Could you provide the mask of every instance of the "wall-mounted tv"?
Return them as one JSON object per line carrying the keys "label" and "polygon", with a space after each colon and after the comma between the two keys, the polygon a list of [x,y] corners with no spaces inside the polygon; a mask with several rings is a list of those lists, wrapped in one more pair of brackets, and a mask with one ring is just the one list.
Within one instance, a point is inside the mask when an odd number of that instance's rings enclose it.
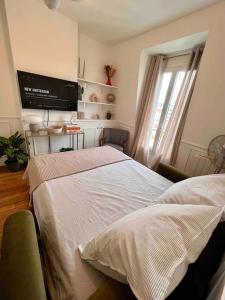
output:
{"label": "wall-mounted tv", "polygon": [[23,108],[38,109],[52,110],[69,111],[77,111],[78,91],[78,83],[76,82],[68,81],[45,76],[26,72],[21,71],[17,71],[20,93],[22,105]]}

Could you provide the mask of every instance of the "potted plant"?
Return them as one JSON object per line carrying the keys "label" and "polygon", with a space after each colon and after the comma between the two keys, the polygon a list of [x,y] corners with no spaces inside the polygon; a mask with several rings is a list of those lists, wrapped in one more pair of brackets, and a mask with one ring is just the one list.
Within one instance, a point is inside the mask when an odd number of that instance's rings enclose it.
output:
{"label": "potted plant", "polygon": [[19,170],[22,165],[27,162],[27,155],[23,149],[22,145],[24,142],[24,138],[20,135],[18,131],[16,133],[8,138],[2,137],[0,137],[0,157],[5,156],[8,158],[5,162],[8,168],[11,172],[15,172]]}

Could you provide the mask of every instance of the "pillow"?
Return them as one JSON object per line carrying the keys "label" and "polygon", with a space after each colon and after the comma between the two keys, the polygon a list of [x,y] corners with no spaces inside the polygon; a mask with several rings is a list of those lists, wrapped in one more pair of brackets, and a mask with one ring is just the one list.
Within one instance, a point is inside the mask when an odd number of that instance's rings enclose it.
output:
{"label": "pillow", "polygon": [[187,271],[188,265],[196,260],[207,243],[213,231],[220,220],[223,211],[220,207],[189,205],[156,204],[156,205],[141,209],[126,216],[107,227],[101,234],[89,242],[85,247],[81,245],[79,247],[81,257],[90,263],[95,262],[95,267],[101,271],[103,265],[105,270],[109,270],[105,273],[113,278],[119,275],[119,277],[128,282],[133,292],[138,299],[164,299],[172,292],[182,279]]}
{"label": "pillow", "polygon": [[[225,174],[212,174],[214,175],[209,175],[190,178],[180,182],[176,183],[166,190],[158,199],[158,203],[170,203],[183,204],[212,205],[225,207]],[[223,216],[223,221],[225,220],[225,216]]]}

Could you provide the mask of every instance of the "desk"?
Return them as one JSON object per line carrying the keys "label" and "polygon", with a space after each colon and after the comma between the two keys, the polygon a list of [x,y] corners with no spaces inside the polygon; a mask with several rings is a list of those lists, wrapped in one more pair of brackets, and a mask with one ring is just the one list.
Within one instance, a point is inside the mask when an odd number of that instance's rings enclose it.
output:
{"label": "desk", "polygon": [[74,151],[75,149],[75,141],[74,137],[76,136],[76,150],[78,150],[79,142],[79,137],[81,134],[82,138],[82,149],[84,149],[84,139],[85,135],[84,131],[80,131],[68,133],[63,131],[63,132],[57,134],[51,133],[50,133],[46,130],[40,130],[37,132],[31,132],[30,130],[26,130],[25,133],[25,138],[26,148],[30,158],[31,155],[30,150],[30,142],[31,142],[33,147],[33,151],[34,155],[36,155],[35,138],[40,138],[47,137],[48,139],[48,153],[52,153],[51,141],[51,137],[67,136],[71,137],[70,138],[71,149],[72,147]]}

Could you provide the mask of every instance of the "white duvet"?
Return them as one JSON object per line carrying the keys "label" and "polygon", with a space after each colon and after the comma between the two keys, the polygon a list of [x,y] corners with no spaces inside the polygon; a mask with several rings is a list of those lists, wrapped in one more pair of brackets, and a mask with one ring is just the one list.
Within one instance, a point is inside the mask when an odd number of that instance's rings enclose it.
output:
{"label": "white duvet", "polygon": [[105,277],[99,273],[86,263],[81,261],[78,249],[78,244],[84,244],[100,233],[110,224],[131,212],[149,205],[156,202],[156,199],[167,189],[173,184],[170,181],[151,171],[133,160],[128,160],[101,167],[81,173],[50,180],[43,183],[36,189],[33,195],[34,208],[49,263],[49,269],[53,284],[51,287],[51,292],[54,300],[73,300],[71,299],[82,300],[87,299],[99,286]]}

